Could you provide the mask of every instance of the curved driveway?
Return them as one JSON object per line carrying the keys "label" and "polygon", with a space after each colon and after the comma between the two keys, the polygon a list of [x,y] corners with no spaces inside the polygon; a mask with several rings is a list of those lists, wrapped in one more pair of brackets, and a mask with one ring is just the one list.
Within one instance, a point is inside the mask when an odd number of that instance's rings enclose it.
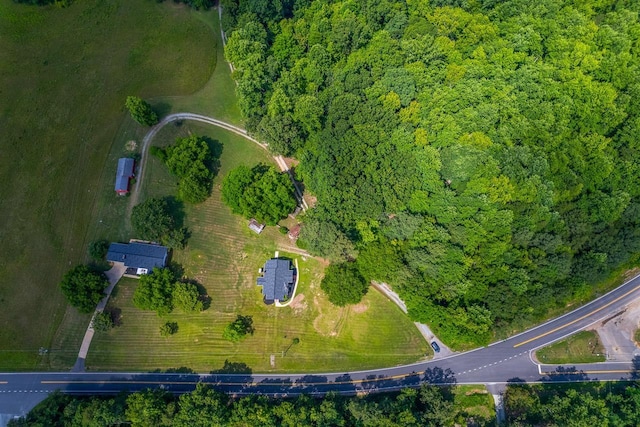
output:
{"label": "curved driveway", "polygon": [[[144,170],[148,156],[149,146],[152,140],[163,127],[170,123],[183,120],[197,121],[218,127],[234,133],[247,139],[253,142],[268,151],[267,145],[262,143],[250,136],[246,130],[236,126],[214,118],[202,115],[191,113],[182,112],[171,114],[165,117],[150,129],[143,139],[141,151],[141,158],[138,169],[138,179],[135,184],[134,190],[131,195],[129,205],[129,210],[138,203],[139,194],[145,177]],[[283,157],[279,155],[273,157],[279,167],[283,172],[287,172],[294,186],[297,198],[303,209],[307,209],[308,207],[302,196],[302,193]]]}
{"label": "curved driveway", "polygon": [[220,390],[234,394],[260,393],[272,395],[321,394],[331,391],[346,393],[391,390],[409,386],[416,386],[424,382],[439,384],[468,383],[501,384],[511,381],[538,382],[558,382],[596,380],[630,380],[636,378],[636,366],[632,363],[604,363],[567,366],[536,365],[530,356],[534,350],[573,333],[616,313],[640,296],[640,275],[609,293],[569,313],[510,338],[482,348],[436,360],[382,369],[350,372],[299,374],[177,374],[139,373],[0,373],[0,413],[12,413],[11,399],[18,403],[40,396],[57,389],[76,394],[116,393],[122,390],[134,391],[150,387],[160,387],[176,393],[191,391],[199,381],[208,383]]}

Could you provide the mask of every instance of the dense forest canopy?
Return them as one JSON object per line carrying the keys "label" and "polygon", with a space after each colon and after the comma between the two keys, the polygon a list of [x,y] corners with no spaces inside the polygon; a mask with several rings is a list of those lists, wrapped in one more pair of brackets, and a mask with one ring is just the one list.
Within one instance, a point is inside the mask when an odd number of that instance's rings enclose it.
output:
{"label": "dense forest canopy", "polygon": [[[24,418],[10,421],[9,427],[29,426],[66,427],[87,426],[178,427],[224,427],[258,426],[265,427],[381,426],[396,427],[433,427],[469,424],[480,426],[495,425],[495,419],[487,412],[485,417],[469,413],[456,399],[455,388],[425,385],[418,389],[405,389],[398,393],[369,395],[361,397],[346,397],[330,394],[321,399],[315,399],[306,395],[289,399],[270,399],[261,395],[253,395],[232,400],[226,395],[200,383],[193,392],[176,397],[161,389],[147,390],[127,395],[123,393],[115,398],[95,397],[85,398],[53,393]],[[486,402],[487,395],[480,394],[466,399],[479,405]]]}
{"label": "dense forest canopy", "polygon": [[[492,337],[543,317],[553,308],[590,295],[595,282],[602,281],[615,269],[635,261],[640,250],[639,222],[640,132],[640,3],[629,0],[354,0],[275,1],[223,0],[226,28],[230,34],[225,56],[234,64],[240,102],[249,129],[268,142],[273,151],[301,159],[298,173],[317,200],[308,230],[331,229],[330,239],[351,242],[353,249],[341,251],[350,259],[356,257],[365,278],[389,281],[406,301],[412,318],[431,324],[444,341],[458,348],[487,343]],[[323,246],[314,233],[310,249]]]}

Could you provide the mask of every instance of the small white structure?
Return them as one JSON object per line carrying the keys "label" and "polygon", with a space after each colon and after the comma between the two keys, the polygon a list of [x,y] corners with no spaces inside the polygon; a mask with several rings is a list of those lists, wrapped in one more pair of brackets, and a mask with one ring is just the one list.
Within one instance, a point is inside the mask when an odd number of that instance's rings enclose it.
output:
{"label": "small white structure", "polygon": [[255,219],[251,219],[251,220],[249,223],[249,228],[256,233],[259,234],[262,232],[265,226],[266,225],[258,223]]}

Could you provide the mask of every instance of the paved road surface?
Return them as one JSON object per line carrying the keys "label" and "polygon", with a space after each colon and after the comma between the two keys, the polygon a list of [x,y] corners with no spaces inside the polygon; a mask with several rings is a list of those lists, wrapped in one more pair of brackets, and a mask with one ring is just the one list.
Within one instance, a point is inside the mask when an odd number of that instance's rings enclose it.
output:
{"label": "paved road surface", "polygon": [[437,360],[375,370],[331,373],[262,375],[256,374],[216,375],[201,374],[113,373],[0,373],[0,414],[22,414],[32,404],[56,389],[75,394],[116,393],[122,390],[136,391],[149,387],[161,387],[175,393],[191,391],[197,382],[207,382],[222,391],[234,394],[260,393],[274,395],[321,394],[331,390],[346,393],[393,390],[422,383],[449,384],[483,383],[491,387],[511,381],[540,382],[568,382],[573,381],[634,379],[638,368],[632,363],[605,363],[565,366],[535,364],[530,356],[532,351],[580,330],[618,311],[640,296],[640,275],[611,292],[574,311],[510,338],[479,349]]}

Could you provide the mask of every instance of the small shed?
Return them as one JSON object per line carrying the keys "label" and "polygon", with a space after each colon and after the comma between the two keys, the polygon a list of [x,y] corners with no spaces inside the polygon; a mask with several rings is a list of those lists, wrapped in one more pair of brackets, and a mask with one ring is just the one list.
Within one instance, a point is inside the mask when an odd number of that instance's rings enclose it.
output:
{"label": "small shed", "polygon": [[299,236],[301,229],[301,224],[296,224],[296,225],[292,227],[289,231],[288,236],[291,240],[296,240]]}
{"label": "small shed", "polygon": [[120,158],[118,162],[118,166],[116,175],[115,186],[115,190],[118,195],[126,195],[129,191],[129,183],[130,179],[134,177],[135,160],[131,158]]}
{"label": "small shed", "polygon": [[249,228],[256,233],[259,234],[262,232],[265,226],[266,225],[258,223],[255,219],[251,219],[251,220],[249,223]]}

